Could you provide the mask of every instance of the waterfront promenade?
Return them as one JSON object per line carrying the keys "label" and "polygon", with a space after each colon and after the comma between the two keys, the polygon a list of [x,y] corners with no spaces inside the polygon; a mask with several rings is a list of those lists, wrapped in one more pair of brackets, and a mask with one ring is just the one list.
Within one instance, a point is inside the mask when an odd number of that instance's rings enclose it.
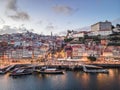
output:
{"label": "waterfront promenade", "polygon": [[10,65],[25,64],[31,64],[37,66],[46,66],[57,67],[61,66],[59,67],[81,67],[83,65],[92,65],[99,66],[107,68],[113,68],[111,67],[115,68],[113,67],[117,68],[120,67],[120,61],[97,61],[93,62],[87,61],[63,61],[53,60],[49,60],[44,62],[40,62],[39,60],[39,62],[35,60],[31,62],[30,60],[20,60],[16,62],[8,61],[0,61],[0,68],[4,68],[6,66]]}

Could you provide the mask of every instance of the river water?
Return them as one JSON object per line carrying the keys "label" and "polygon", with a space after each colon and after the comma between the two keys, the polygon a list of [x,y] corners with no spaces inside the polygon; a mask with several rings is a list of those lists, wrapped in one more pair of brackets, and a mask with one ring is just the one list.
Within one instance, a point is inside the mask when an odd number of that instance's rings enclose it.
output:
{"label": "river water", "polygon": [[120,69],[109,69],[109,74],[100,73],[98,74],[89,73],[85,73],[81,71],[66,71],[65,74],[61,75],[45,75],[37,74],[24,76],[14,77],[10,77],[8,74],[4,75],[0,75],[0,90],[120,90]]}

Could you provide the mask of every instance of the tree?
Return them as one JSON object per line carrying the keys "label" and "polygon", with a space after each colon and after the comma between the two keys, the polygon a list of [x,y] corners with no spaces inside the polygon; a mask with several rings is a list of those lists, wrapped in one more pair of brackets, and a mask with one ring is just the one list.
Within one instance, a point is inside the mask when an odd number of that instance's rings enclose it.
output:
{"label": "tree", "polygon": [[120,24],[117,24],[116,26],[118,29],[119,32],[120,30]]}
{"label": "tree", "polygon": [[73,38],[68,38],[64,39],[65,42],[69,42],[73,40]]}
{"label": "tree", "polygon": [[111,25],[111,28],[114,29],[116,27],[113,25]]}
{"label": "tree", "polygon": [[92,60],[92,62],[97,60],[98,59],[94,56],[91,56],[91,55],[87,57],[91,62]]}
{"label": "tree", "polygon": [[79,41],[82,43],[85,43],[85,39],[83,37],[79,37]]}

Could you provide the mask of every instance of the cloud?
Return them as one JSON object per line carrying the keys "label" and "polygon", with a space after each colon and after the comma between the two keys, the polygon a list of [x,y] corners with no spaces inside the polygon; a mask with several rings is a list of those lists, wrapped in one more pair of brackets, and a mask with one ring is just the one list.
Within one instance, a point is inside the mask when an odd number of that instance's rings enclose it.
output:
{"label": "cloud", "polygon": [[38,20],[40,21],[36,22],[36,24],[40,25],[44,23],[43,22],[42,20]]}
{"label": "cloud", "polygon": [[55,26],[51,23],[50,23],[46,26],[46,30],[53,30],[57,27]]}
{"label": "cloud", "polygon": [[68,31],[62,31],[57,34],[61,36],[66,36],[67,32]]}
{"label": "cloud", "polygon": [[19,12],[15,15],[9,15],[8,17],[12,18],[14,20],[29,20],[29,15],[27,13],[23,12]]}
{"label": "cloud", "polygon": [[0,29],[0,34],[6,34],[19,33],[27,32],[28,31],[33,32],[35,30],[31,29],[30,30],[25,28],[23,23],[19,28],[15,27],[11,27],[8,25],[4,25],[3,28]]}
{"label": "cloud", "polygon": [[0,20],[0,24],[4,24],[5,22],[1,17]]}
{"label": "cloud", "polygon": [[6,25],[5,24],[1,30],[0,28],[0,34],[7,34],[5,33],[9,34],[21,32],[19,30],[15,28],[11,28],[10,26]]}
{"label": "cloud", "polygon": [[17,11],[18,10],[17,5],[17,0],[7,0],[6,10],[7,9],[11,9],[9,10]]}
{"label": "cloud", "polygon": [[77,31],[90,31],[91,30],[91,26],[87,26],[80,28],[74,30]]}
{"label": "cloud", "polygon": [[57,5],[53,7],[52,8],[52,9],[55,13],[67,15],[70,15],[79,9],[75,9],[71,7],[63,5]]}
{"label": "cloud", "polygon": [[31,19],[30,18],[30,17],[28,13],[24,11],[20,11],[18,8],[17,4],[17,0],[6,0],[6,6],[5,7],[7,16],[12,19],[15,20],[19,20],[23,21]]}
{"label": "cloud", "polygon": [[46,28],[46,29],[51,30],[55,29],[54,28],[54,26],[50,25],[49,24]]}

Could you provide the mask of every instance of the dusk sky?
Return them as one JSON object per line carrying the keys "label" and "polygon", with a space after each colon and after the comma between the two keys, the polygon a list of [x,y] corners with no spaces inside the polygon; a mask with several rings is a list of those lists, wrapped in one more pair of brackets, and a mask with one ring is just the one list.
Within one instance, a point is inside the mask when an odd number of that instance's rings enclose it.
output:
{"label": "dusk sky", "polygon": [[68,30],[68,29],[73,30],[71,29],[75,30],[80,28],[89,26],[97,22],[106,20],[111,21],[116,24],[116,23],[120,23],[120,0],[0,0],[0,28],[3,28],[4,25],[8,25],[12,27],[12,28],[15,27],[19,28],[20,27],[25,27],[28,29],[34,29],[34,32],[46,34],[50,34],[50,32],[53,32],[55,34],[59,34]]}

